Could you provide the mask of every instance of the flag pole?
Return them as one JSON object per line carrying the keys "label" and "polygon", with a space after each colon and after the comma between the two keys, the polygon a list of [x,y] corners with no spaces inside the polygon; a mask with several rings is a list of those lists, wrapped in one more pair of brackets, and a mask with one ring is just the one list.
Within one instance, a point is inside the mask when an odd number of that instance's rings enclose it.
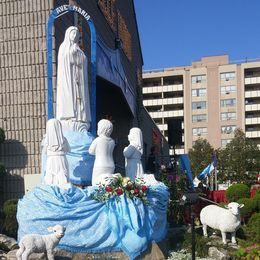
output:
{"label": "flag pole", "polygon": [[215,190],[218,190],[218,186],[217,177],[217,169],[215,166],[214,170],[215,178]]}

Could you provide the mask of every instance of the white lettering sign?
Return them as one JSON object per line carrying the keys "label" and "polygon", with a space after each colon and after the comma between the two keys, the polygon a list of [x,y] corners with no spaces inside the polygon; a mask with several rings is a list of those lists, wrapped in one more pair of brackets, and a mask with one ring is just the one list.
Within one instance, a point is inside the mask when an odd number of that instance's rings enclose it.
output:
{"label": "white lettering sign", "polygon": [[84,10],[79,7],[75,6],[71,6],[72,7],[70,8],[68,7],[71,7],[68,5],[64,5],[60,6],[55,9],[57,14],[58,15],[66,11],[70,10],[75,11],[82,15],[86,20],[89,20],[90,19],[90,15]]}

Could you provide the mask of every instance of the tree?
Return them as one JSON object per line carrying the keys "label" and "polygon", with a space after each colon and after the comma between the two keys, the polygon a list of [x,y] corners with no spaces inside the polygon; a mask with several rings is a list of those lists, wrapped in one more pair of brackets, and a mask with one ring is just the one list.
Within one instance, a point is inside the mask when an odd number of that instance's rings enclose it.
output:
{"label": "tree", "polygon": [[190,149],[188,153],[190,160],[191,168],[194,176],[196,176],[200,173],[201,173],[204,168],[212,161],[212,156],[214,152],[214,149],[209,142],[205,139],[199,138],[200,139],[196,140],[192,148],[193,149]]}
{"label": "tree", "polygon": [[238,182],[249,183],[256,180],[256,177],[260,168],[260,151],[256,144],[251,140],[246,137],[244,132],[240,129],[236,129],[234,138],[231,141],[226,147],[225,149],[220,150],[219,159],[219,163],[218,168],[219,172],[218,176],[220,180],[224,181],[229,180],[232,182]]}

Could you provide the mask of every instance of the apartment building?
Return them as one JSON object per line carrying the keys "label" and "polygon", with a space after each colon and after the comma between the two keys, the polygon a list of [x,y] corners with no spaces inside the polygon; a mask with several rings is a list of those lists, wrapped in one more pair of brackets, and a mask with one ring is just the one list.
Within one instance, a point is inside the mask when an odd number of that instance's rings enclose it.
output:
{"label": "apartment building", "polygon": [[169,122],[174,119],[178,119],[182,121],[183,143],[176,146],[176,153],[187,153],[197,139],[201,137],[207,139],[215,149],[223,147],[233,139],[235,128],[240,128],[247,134],[245,135],[253,140],[260,146],[260,61],[229,62],[228,55],[204,57],[199,61],[192,62],[191,66],[176,67],[143,72],[143,103],[146,108],[166,138],[171,134],[168,130]]}

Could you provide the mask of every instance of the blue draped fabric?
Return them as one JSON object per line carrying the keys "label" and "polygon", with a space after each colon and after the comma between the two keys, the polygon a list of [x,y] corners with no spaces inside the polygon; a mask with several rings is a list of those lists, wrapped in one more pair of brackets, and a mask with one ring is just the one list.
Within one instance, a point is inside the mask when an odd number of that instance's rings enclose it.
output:
{"label": "blue draped fabric", "polygon": [[[74,184],[79,185],[91,185],[93,166],[95,157],[87,152],[89,148],[95,137],[89,132],[64,131],[63,130],[63,134],[69,142],[70,147],[70,151],[65,155],[68,161],[69,169],[69,181]],[[45,175],[46,171],[46,163],[47,157],[46,153],[42,153],[41,163],[42,167],[41,171],[42,173],[42,180]],[[44,137],[42,144],[44,145],[46,141]]]}
{"label": "blue draped fabric", "polygon": [[167,188],[164,184],[160,183],[158,185],[151,187],[148,193],[148,197],[150,204],[146,206],[138,199],[132,200],[123,195],[120,196],[120,200],[118,203],[115,199],[111,199],[106,203],[101,203],[91,199],[91,193],[93,193],[96,187],[89,187],[83,190],[75,187],[68,190],[63,190],[57,187],[44,185],[37,186],[34,190],[26,194],[18,203],[17,219],[19,224],[18,235],[18,241],[25,235],[34,233],[41,234],[48,234],[47,227],[60,224],[66,227],[65,235],[61,240],[58,247],[72,252],[85,252],[94,253],[101,252],[124,251],[132,260],[147,248],[147,244],[151,241],[161,241],[165,237],[167,229],[167,222],[166,218],[167,204],[169,196]]}
{"label": "blue draped fabric", "polygon": [[119,87],[120,87],[131,110],[134,116],[135,112],[135,96],[134,91],[135,87],[131,84],[127,78],[126,74],[122,65],[121,57],[119,49],[112,49],[107,46],[102,40],[99,35],[97,38],[97,75],[105,79]]}

